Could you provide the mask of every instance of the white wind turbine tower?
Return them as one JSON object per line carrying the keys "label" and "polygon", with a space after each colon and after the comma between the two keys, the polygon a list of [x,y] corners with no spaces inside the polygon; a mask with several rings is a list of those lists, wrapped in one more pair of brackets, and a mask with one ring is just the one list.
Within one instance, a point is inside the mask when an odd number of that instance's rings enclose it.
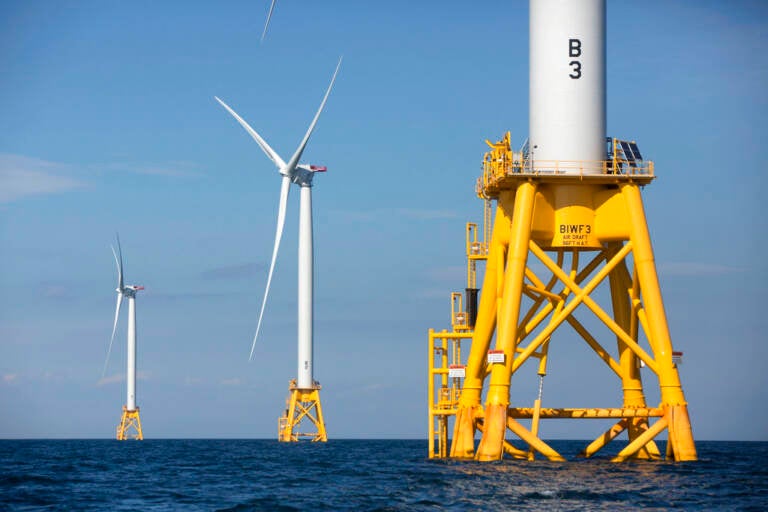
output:
{"label": "white wind turbine tower", "polygon": [[[298,163],[331,91],[341,64],[340,59],[321,103],[304,137],[287,164],[248,123],[219,98],[215,98],[239,123],[251,136],[276,166],[282,177],[274,247],[264,296],[249,359],[252,357],[261,326],[285,221],[287,203],[291,181],[300,187],[300,204],[298,262],[298,378],[290,383],[290,394],[285,415],[280,418],[279,437],[280,441],[296,441],[301,437],[308,437],[315,441],[326,441],[327,437],[319,397],[320,385],[313,380],[313,255],[312,198],[311,190],[314,173],[327,170],[323,167]],[[317,429],[317,433],[303,434],[298,432],[298,425],[306,417]]]}
{"label": "white wind turbine tower", "polygon": [[127,353],[126,351],[127,368],[126,372],[127,392],[126,403],[123,408],[120,424],[118,425],[116,436],[118,440],[125,440],[130,438],[142,440],[143,436],[139,414],[139,409],[136,405],[136,312],[135,299],[138,291],[144,290],[144,286],[130,285],[124,285],[122,253],[118,234],[117,239],[117,252],[111,247],[117,268],[118,274],[117,300],[112,334],[102,375],[102,378],[106,372],[114,339],[123,297],[128,298]]}

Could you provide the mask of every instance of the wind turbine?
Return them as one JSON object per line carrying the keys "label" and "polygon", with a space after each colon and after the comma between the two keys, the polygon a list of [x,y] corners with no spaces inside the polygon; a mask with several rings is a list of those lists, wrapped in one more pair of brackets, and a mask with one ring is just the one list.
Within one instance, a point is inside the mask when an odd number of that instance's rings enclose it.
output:
{"label": "wind turbine", "polygon": [[[310,125],[297,149],[287,163],[279,156],[257,132],[231,108],[219,98],[215,98],[238,122],[251,136],[275,165],[282,177],[275,239],[265,292],[249,357],[251,361],[260,330],[285,222],[287,203],[291,181],[300,187],[300,203],[298,261],[298,379],[290,385],[289,406],[285,416],[281,418],[280,441],[295,441],[299,436],[293,431],[303,417],[307,417],[317,426],[317,434],[312,435],[314,441],[323,441],[327,440],[319,398],[319,385],[313,380],[313,263],[312,184],[315,172],[326,172],[326,167],[304,164],[299,162],[333,86],[342,61],[340,58],[324,97]],[[303,410],[298,418],[294,418],[294,410]],[[315,417],[309,412],[314,406],[318,410]]]}
{"label": "wind turbine", "polygon": [[[112,334],[102,375],[104,377],[108,364],[114,339],[123,297],[128,298],[127,356],[126,354],[127,366],[126,374],[127,390],[126,403],[123,407],[121,421],[117,428],[117,440],[125,440],[130,437],[142,441],[143,436],[139,414],[139,409],[136,405],[136,314],[135,299],[138,291],[144,290],[144,286],[130,285],[125,285],[123,277],[123,262],[120,242],[118,234],[117,239],[117,253],[113,245],[111,247],[118,273],[117,300]],[[128,434],[131,429],[136,432],[132,435]]]}

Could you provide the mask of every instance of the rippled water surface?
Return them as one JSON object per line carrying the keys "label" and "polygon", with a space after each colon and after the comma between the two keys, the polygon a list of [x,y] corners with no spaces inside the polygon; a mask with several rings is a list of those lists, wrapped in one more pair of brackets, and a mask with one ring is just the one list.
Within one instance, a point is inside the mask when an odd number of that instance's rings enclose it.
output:
{"label": "rippled water surface", "polygon": [[[127,510],[158,511],[170,510],[267,511],[315,510],[639,510],[768,510],[768,443],[698,442],[700,461],[693,463],[641,462],[613,464],[604,459],[570,461],[565,463],[504,461],[497,463],[428,461],[426,441],[393,441],[333,440],[325,444],[285,444],[264,440],[148,440],[141,442],[120,442],[109,440],[34,440],[26,441],[0,441],[0,510]],[[553,441],[552,446],[571,459],[584,446],[585,442]]]}

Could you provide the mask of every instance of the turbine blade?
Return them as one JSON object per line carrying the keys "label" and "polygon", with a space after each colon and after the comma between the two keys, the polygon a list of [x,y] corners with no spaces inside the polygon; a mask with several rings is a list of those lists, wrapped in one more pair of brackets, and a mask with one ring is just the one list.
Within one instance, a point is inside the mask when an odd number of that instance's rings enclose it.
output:
{"label": "turbine blade", "polygon": [[287,165],[287,170],[291,174],[299,162],[299,161],[321,113],[333,86],[343,58],[340,58],[330,83],[327,89],[324,97],[301,143],[291,158]]}
{"label": "turbine blade", "polygon": [[112,335],[110,341],[106,358],[104,365],[102,374],[102,378],[104,378],[108,364],[115,335],[116,331],[116,327],[123,296],[122,293],[118,293],[113,328]]}
{"label": "turbine blade", "polygon": [[262,304],[258,320],[257,327],[249,357],[249,362],[252,358],[253,354],[262,323],[264,313],[272,278],[285,221],[288,196],[290,188],[290,176],[283,176],[281,185],[280,198],[274,247],[266,287]]}
{"label": "turbine blade", "polygon": [[268,144],[253,128],[232,109],[227,104],[217,97],[214,97],[239,123],[251,136],[257,143],[263,151],[275,164],[280,169],[285,168],[285,163],[281,158]]}
{"label": "turbine blade", "polygon": [[120,243],[119,239],[119,235],[117,235],[118,252],[116,254],[114,247],[111,247],[116,264],[118,272],[118,289],[122,291],[124,287],[123,272],[123,263]]}
{"label": "turbine blade", "polygon": [[261,42],[263,42],[265,36],[267,31],[276,2],[276,0],[272,0],[266,21],[261,38]]}

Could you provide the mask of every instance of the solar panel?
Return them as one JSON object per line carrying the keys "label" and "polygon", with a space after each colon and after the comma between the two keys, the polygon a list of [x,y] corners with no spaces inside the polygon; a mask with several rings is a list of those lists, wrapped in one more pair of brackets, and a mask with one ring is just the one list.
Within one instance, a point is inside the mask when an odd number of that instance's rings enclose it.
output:
{"label": "solar panel", "polygon": [[629,163],[634,163],[635,159],[634,155],[630,147],[628,142],[623,141],[619,141],[622,148],[624,155],[626,159]]}
{"label": "solar panel", "polygon": [[640,153],[636,143],[630,141],[629,146],[635,159],[638,160],[643,160],[641,153]]}

